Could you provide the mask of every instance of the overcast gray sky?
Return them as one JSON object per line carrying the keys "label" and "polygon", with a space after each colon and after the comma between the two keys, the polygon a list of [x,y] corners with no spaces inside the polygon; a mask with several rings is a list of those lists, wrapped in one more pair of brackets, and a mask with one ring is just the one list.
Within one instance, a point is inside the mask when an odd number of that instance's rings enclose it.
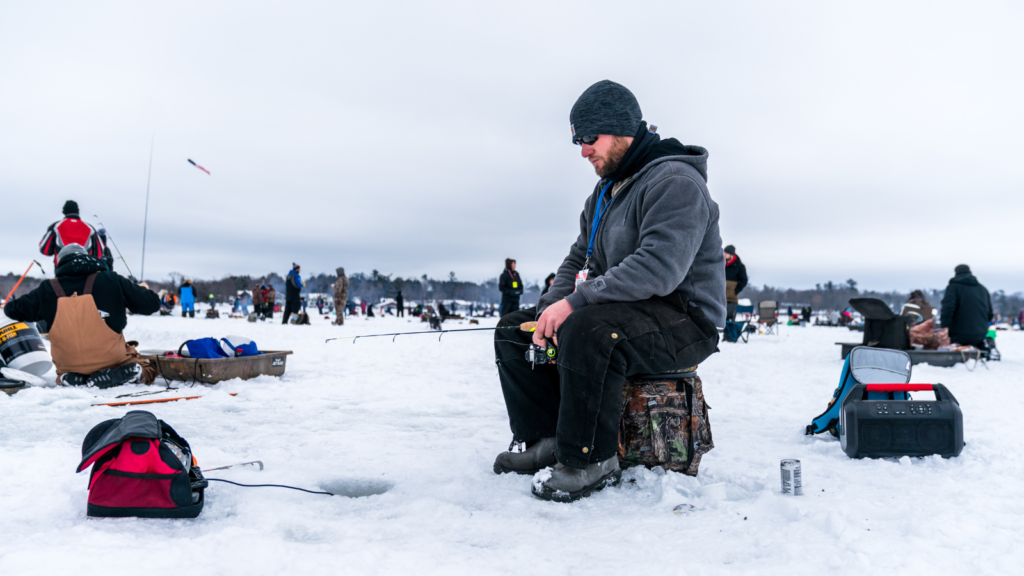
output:
{"label": "overcast gray sky", "polygon": [[[865,287],[886,290],[944,286],[956,263],[967,262],[990,289],[1023,290],[1024,169],[1024,14],[1018,2],[514,2],[206,2],[7,2],[0,4],[0,273],[21,272],[37,252],[37,242],[67,199],[77,199],[87,220],[98,214],[138,275],[149,148],[155,134],[145,276],[164,279],[171,270],[202,278],[287,271],[294,260],[308,273],[349,270],[485,280],[498,274],[507,255],[516,258],[526,279],[540,279],[558,266],[578,231],[578,215],[597,177],[570,140],[567,115],[578,94],[598,79],[612,79],[629,87],[660,134],[709,148],[709,188],[721,208],[723,239],[737,247],[754,283],[801,287],[853,277]],[[209,177],[187,163],[189,157],[211,170]]]}

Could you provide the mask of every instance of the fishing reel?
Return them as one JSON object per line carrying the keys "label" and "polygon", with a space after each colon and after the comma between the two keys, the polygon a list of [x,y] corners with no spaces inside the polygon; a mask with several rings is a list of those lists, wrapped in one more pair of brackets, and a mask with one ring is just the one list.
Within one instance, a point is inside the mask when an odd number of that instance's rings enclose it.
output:
{"label": "fishing reel", "polygon": [[538,365],[553,364],[556,362],[557,350],[554,346],[546,345],[543,347],[531,343],[525,353],[526,360],[533,367]]}

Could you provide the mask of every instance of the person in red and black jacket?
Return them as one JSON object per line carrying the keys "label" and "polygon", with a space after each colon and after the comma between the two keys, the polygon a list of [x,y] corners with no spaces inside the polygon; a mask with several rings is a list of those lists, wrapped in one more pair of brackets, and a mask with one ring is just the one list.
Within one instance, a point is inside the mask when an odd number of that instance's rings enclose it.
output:
{"label": "person in red and black jacket", "polygon": [[40,252],[44,255],[54,257],[56,266],[56,257],[62,248],[71,244],[77,244],[85,248],[87,254],[103,261],[105,257],[105,244],[96,229],[80,219],[78,203],[69,199],[64,205],[62,210],[65,218],[50,225],[39,244]]}
{"label": "person in red and black jacket", "polygon": [[734,321],[738,302],[738,295],[745,287],[749,283],[745,266],[737,255],[734,246],[730,245],[724,248],[725,267],[726,275],[726,296],[727,308],[726,319]]}

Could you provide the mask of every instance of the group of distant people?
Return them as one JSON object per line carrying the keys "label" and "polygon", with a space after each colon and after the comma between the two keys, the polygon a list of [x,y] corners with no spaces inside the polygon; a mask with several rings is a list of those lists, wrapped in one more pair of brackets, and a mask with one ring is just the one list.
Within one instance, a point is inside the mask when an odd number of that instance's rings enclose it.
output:
{"label": "group of distant people", "polygon": [[251,292],[251,296],[253,304],[254,312],[259,319],[273,319],[276,303],[276,289],[270,285],[259,284],[254,286]]}
{"label": "group of distant people", "polygon": [[[955,267],[954,276],[949,282],[944,293],[939,316],[942,334],[937,337],[943,342],[948,331],[948,342],[974,346],[982,346],[994,316],[990,294],[971,272],[968,265],[962,264]],[[726,319],[735,321],[738,295],[747,285],[749,280],[745,266],[737,254],[734,245],[728,245],[724,249],[726,288]],[[917,322],[922,326],[917,332],[923,334],[934,327],[932,307],[921,290],[914,290],[908,300],[909,309],[918,315]],[[795,314],[790,307],[787,312],[790,317],[810,322],[813,311],[808,305]],[[851,318],[848,312],[836,313],[834,323],[848,323]],[[1024,320],[1024,311],[1021,311],[1021,320]]]}

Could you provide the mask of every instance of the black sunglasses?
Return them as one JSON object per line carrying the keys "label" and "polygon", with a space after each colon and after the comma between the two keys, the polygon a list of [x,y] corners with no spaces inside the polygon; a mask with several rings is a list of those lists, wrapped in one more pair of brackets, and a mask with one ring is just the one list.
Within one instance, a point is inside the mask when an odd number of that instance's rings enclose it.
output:
{"label": "black sunglasses", "polygon": [[599,139],[599,135],[588,136],[578,137],[574,138],[573,143],[577,145],[587,144],[588,145],[592,145]]}

